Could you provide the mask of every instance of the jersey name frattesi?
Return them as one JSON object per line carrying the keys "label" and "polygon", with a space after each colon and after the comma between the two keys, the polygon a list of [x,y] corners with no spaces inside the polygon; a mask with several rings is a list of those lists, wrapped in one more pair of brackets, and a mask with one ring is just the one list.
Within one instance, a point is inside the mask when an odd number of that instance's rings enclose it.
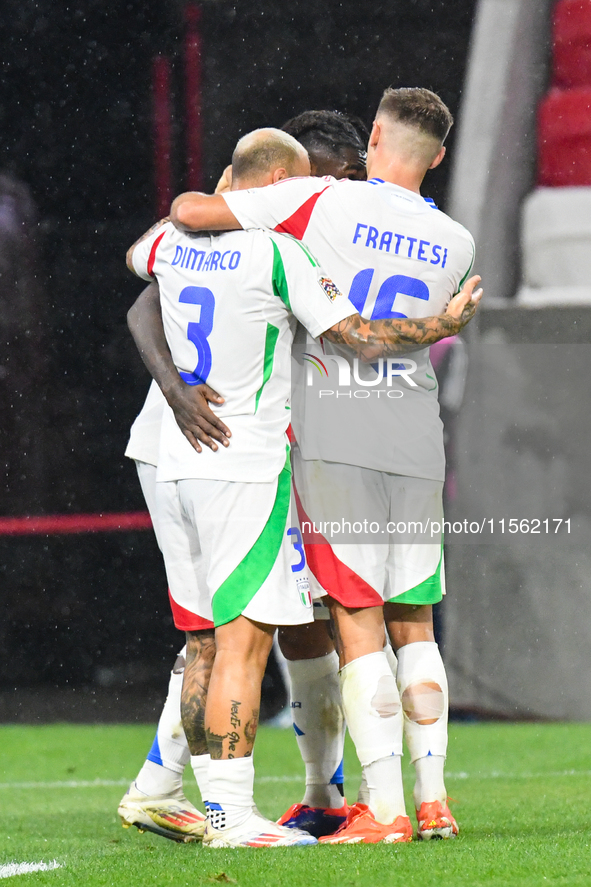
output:
{"label": "jersey name frattesi", "polygon": [[[429,241],[390,231],[379,232],[374,226],[358,222],[351,242],[373,249],[384,250],[389,253],[394,239],[394,247],[392,251],[395,255],[407,258],[414,258],[420,261],[428,262],[433,265],[440,265],[445,269],[448,253],[448,248],[438,244],[433,244]],[[414,248],[418,242],[418,248]]]}

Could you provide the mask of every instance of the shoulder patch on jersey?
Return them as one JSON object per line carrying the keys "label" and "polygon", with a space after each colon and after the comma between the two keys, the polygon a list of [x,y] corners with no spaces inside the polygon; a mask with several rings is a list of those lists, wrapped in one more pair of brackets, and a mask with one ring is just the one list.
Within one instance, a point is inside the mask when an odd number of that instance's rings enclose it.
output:
{"label": "shoulder patch on jersey", "polygon": [[318,281],[321,287],[322,287],[330,301],[333,302],[337,297],[341,295],[340,291],[336,285],[330,278],[326,277],[320,277]]}

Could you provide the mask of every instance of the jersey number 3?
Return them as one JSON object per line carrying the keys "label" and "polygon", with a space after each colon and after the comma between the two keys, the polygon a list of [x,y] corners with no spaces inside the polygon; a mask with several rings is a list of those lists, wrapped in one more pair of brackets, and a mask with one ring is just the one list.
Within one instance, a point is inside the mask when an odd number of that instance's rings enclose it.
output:
{"label": "jersey number 3", "polygon": [[191,373],[180,372],[179,374],[185,383],[191,385],[196,385],[206,382],[212,368],[212,357],[211,348],[208,341],[208,337],[212,332],[215,303],[214,295],[209,288],[190,286],[182,290],[179,297],[179,302],[192,304],[200,307],[199,318],[198,322],[189,322],[187,330],[187,338],[195,345],[198,355],[198,360],[195,370]]}

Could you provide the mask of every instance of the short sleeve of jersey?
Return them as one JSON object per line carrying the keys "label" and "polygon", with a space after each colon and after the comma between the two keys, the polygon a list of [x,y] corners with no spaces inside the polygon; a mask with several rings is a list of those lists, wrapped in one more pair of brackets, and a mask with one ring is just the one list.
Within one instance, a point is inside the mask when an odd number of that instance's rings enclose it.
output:
{"label": "short sleeve of jersey", "polygon": [[274,254],[273,275],[273,287],[275,294],[280,297],[286,306],[315,339],[320,335],[345,318],[358,313],[355,307],[328,276],[305,246],[293,238],[283,235],[271,234]]}
{"label": "short sleeve of jersey", "polygon": [[466,231],[468,238],[468,243],[466,251],[467,255],[467,269],[460,281],[458,292],[460,291],[469,276],[473,270],[475,257],[475,244],[471,234]]}
{"label": "short sleeve of jersey", "polygon": [[141,278],[145,280],[150,281],[154,279],[153,268],[156,256],[156,252],[160,243],[170,230],[175,228],[170,221],[157,228],[145,239],[135,246],[132,255],[132,263],[135,273]]}
{"label": "short sleeve of jersey", "polygon": [[304,177],[283,180],[269,186],[241,191],[233,191],[222,194],[229,208],[243,228],[267,228],[291,234],[300,240],[306,228],[315,204],[322,193],[336,181],[333,177]]}

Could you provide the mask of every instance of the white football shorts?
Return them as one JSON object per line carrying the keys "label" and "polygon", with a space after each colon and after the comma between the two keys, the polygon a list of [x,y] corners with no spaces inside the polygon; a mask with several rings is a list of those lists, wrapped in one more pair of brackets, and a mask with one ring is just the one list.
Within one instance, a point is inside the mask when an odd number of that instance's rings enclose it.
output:
{"label": "white football shorts", "polygon": [[318,460],[302,460],[298,446],[291,448],[294,485],[306,555],[312,578],[312,594],[315,599],[324,593],[351,608],[379,606],[387,601],[417,605],[438,603],[445,591],[442,539],[443,513],[442,498],[443,482],[428,479],[407,477],[355,466]]}
{"label": "white football shorts", "polygon": [[144,496],[152,521],[157,541],[163,556],[169,589],[169,599],[176,628],[183,631],[192,631],[213,628],[211,605],[204,578],[200,575],[201,563],[199,551],[192,543],[192,530],[181,510],[177,486],[174,482],[156,482],[157,467],[136,460],[136,467]]}
{"label": "white football shorts", "polygon": [[191,550],[196,561],[199,577],[203,576],[211,604],[214,624],[218,626],[228,623],[241,614],[257,622],[272,625],[304,624],[313,621],[309,575],[295,509],[291,507],[291,475],[289,457],[278,479],[270,483],[243,483],[204,479],[183,479],[176,482],[183,515],[188,519]]}

